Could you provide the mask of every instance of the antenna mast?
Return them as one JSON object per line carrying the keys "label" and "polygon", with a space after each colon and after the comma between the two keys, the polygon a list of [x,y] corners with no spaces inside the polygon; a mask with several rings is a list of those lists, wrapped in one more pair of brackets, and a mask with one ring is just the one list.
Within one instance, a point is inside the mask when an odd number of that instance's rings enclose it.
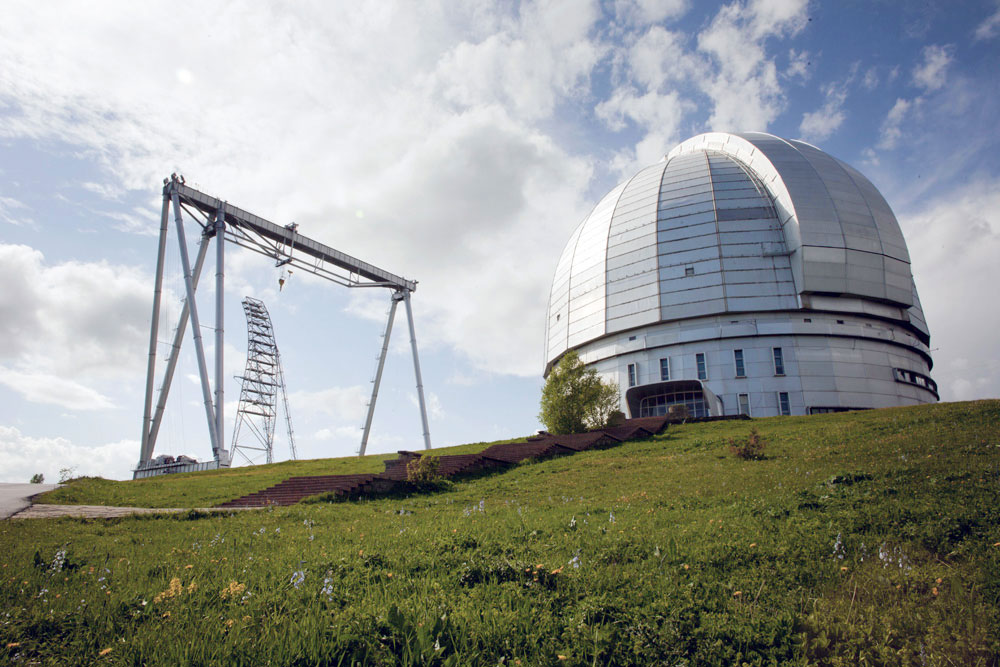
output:
{"label": "antenna mast", "polygon": [[247,463],[254,464],[259,462],[272,463],[275,423],[277,415],[277,394],[281,392],[292,460],[296,458],[284,378],[280,362],[280,356],[274,337],[273,327],[267,309],[262,301],[247,296],[242,302],[246,316],[248,333],[247,362],[243,376],[236,378],[241,381],[241,391],[231,449],[234,458],[238,453]]}

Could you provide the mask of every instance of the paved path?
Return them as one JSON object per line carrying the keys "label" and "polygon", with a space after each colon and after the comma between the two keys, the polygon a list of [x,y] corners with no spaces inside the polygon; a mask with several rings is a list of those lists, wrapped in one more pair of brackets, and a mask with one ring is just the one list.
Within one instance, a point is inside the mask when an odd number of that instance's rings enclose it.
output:
{"label": "paved path", "polygon": [[[14,519],[30,519],[68,517],[85,518],[111,518],[140,514],[189,512],[193,508],[154,508],[78,505],[64,505],[34,504],[9,518]],[[197,512],[230,513],[247,510],[262,509],[260,508],[194,508]]]}
{"label": "paved path", "polygon": [[[0,519],[20,519],[68,517],[89,518],[111,518],[139,514],[188,512],[189,508],[149,508],[82,505],[65,505],[31,504],[31,496],[57,488],[59,484],[24,484],[0,483]],[[248,508],[197,508],[203,512],[221,512],[230,513]]]}
{"label": "paved path", "polygon": [[58,484],[0,483],[0,519],[6,519],[32,505],[29,497],[57,488]]}
{"label": "paved path", "polygon": [[188,509],[168,508],[149,508],[79,505],[64,505],[34,504],[11,517],[13,519],[23,519],[69,517],[88,518],[109,518],[140,514],[186,512]]}

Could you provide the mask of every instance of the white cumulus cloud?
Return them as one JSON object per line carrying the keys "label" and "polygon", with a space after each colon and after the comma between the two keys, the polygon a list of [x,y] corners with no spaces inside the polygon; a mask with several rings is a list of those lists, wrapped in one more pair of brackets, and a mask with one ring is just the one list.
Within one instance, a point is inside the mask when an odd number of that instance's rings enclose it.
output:
{"label": "white cumulus cloud", "polygon": [[65,467],[73,470],[73,476],[99,476],[111,479],[130,479],[132,468],[136,462],[139,445],[138,441],[127,440],[91,445],[76,443],[61,437],[34,437],[22,433],[18,428],[0,425],[0,455],[5,463],[0,470],[0,482],[27,482],[36,473],[43,473],[46,482],[56,482],[59,478],[59,471]]}
{"label": "white cumulus cloud", "polygon": [[938,45],[929,45],[922,50],[923,62],[915,68],[912,75],[915,85],[927,91],[937,91],[945,85],[947,77],[947,70],[953,61],[952,48]]}

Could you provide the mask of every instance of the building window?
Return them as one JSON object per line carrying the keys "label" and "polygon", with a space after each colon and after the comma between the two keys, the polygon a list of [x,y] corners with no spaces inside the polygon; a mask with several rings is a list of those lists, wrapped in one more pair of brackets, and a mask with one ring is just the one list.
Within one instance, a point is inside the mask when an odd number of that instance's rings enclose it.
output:
{"label": "building window", "polygon": [[645,397],[640,401],[639,417],[662,416],[667,415],[670,407],[674,405],[683,405],[687,407],[689,418],[700,418],[709,416],[708,406],[701,391],[682,391]]}
{"label": "building window", "polygon": [[776,346],[773,350],[774,374],[780,376],[785,374],[782,348]]}
{"label": "building window", "polygon": [[661,358],[660,363],[661,381],[667,381],[670,379],[669,364],[669,358]]}
{"label": "building window", "polygon": [[789,396],[788,392],[778,392],[778,398],[779,414],[785,416],[790,415],[790,407]]}
{"label": "building window", "polygon": [[893,368],[894,376],[896,381],[921,387],[930,391],[937,397],[938,395],[937,384],[930,378],[917,372],[899,368]]}
{"label": "building window", "polygon": [[749,394],[745,393],[739,393],[738,396],[739,414],[744,415],[750,416],[750,409]]}
{"label": "building window", "polygon": [[745,377],[744,353],[742,349],[735,349],[734,351],[735,369],[736,377],[741,378]]}
{"label": "building window", "polygon": [[637,367],[634,363],[632,364],[628,364],[627,368],[628,376],[628,386],[631,387],[635,386],[637,383]]}
{"label": "building window", "polygon": [[699,380],[707,380],[707,368],[705,354],[703,353],[697,353],[696,356],[697,376]]}

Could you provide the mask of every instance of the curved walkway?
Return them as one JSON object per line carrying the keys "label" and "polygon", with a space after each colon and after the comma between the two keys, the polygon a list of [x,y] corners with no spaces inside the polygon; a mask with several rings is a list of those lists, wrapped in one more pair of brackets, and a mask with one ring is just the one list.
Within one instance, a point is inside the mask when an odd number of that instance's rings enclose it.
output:
{"label": "curved walkway", "polygon": [[6,519],[31,506],[31,498],[35,495],[58,488],[59,484],[4,483],[0,483],[0,519]]}
{"label": "curved walkway", "polygon": [[[112,518],[138,514],[187,512],[190,508],[154,508],[76,505],[32,504],[31,497],[57,488],[59,484],[28,484],[0,483],[0,519],[27,519],[69,517],[84,518]],[[200,512],[227,512],[238,511],[234,508],[197,508]]]}

